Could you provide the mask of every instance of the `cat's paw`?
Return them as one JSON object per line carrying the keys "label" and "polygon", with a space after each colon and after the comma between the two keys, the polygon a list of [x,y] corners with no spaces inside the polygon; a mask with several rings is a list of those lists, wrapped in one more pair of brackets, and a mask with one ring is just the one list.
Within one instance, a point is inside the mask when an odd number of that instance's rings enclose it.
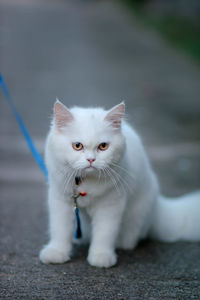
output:
{"label": "cat's paw", "polygon": [[117,256],[114,251],[109,251],[103,252],[105,251],[101,251],[99,252],[90,252],[87,259],[90,265],[92,266],[99,267],[103,267],[107,268],[115,265],[117,261]]}
{"label": "cat's paw", "polygon": [[70,257],[67,251],[62,251],[64,250],[57,249],[49,245],[47,245],[40,251],[40,255],[39,255],[41,262],[45,263],[46,264],[52,263],[54,264],[68,262],[66,261],[70,260]]}

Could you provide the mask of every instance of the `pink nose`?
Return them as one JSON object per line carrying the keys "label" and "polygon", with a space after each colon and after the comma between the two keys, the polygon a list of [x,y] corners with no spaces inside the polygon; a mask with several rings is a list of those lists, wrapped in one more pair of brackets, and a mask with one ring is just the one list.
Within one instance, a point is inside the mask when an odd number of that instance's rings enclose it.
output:
{"label": "pink nose", "polygon": [[88,158],[90,159],[86,159],[90,162],[91,165],[95,160],[95,159]]}

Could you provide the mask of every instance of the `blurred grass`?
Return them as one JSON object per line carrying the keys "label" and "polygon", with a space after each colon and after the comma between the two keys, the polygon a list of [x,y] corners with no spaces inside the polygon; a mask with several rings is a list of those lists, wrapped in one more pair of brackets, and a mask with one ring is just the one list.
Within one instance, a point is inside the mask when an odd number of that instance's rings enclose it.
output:
{"label": "blurred grass", "polygon": [[146,26],[153,28],[159,32],[174,46],[189,55],[197,61],[200,62],[200,22],[191,22],[193,21],[182,17],[173,15],[163,16],[155,16],[154,14],[146,13],[145,10],[145,1],[133,0],[125,0],[124,2],[137,16]]}

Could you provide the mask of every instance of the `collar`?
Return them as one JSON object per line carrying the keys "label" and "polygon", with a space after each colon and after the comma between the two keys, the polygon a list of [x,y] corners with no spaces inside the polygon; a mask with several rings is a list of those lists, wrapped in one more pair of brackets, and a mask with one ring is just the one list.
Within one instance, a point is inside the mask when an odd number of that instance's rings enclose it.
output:
{"label": "collar", "polygon": [[75,208],[77,207],[77,200],[81,195],[81,197],[85,197],[87,194],[85,191],[77,192],[77,187],[81,185],[82,184],[82,180],[81,177],[75,177],[75,183],[73,192],[73,196]]}

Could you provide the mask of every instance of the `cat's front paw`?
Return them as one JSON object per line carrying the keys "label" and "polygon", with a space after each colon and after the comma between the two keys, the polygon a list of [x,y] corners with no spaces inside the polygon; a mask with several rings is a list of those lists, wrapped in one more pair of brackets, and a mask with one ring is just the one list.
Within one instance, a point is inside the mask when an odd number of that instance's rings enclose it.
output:
{"label": "cat's front paw", "polygon": [[41,262],[42,262],[46,264],[52,263],[54,264],[58,263],[62,263],[67,262],[70,258],[70,257],[67,251],[64,251],[60,249],[55,248],[49,245],[46,245],[40,252],[40,257],[39,255]]}
{"label": "cat's front paw", "polygon": [[103,252],[105,251],[101,251],[97,252],[90,252],[87,259],[90,265],[97,267],[103,267],[107,268],[115,265],[117,261],[117,256],[114,251],[109,251]]}

